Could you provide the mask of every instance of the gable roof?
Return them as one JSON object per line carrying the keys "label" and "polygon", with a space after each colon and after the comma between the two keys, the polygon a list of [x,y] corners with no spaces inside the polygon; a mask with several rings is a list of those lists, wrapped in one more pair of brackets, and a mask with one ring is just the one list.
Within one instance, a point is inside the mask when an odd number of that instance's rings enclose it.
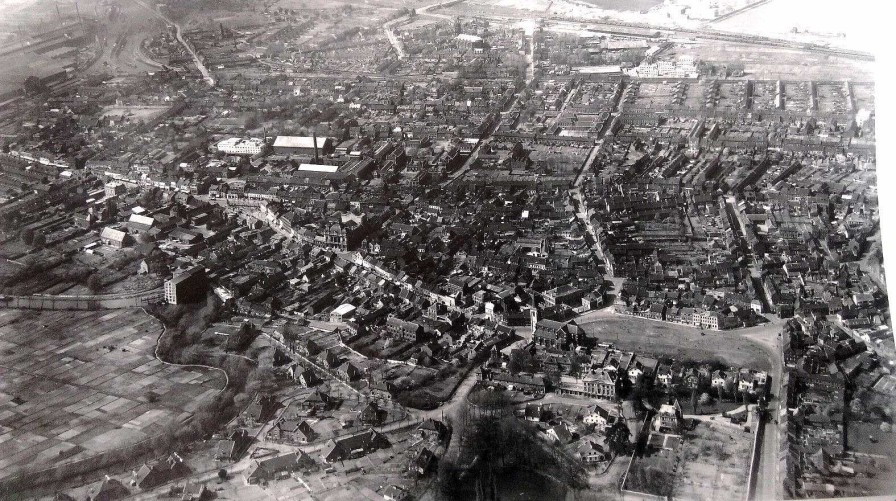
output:
{"label": "gable roof", "polygon": [[101,239],[111,240],[117,242],[123,242],[127,236],[126,232],[109,227],[105,227],[102,231],[100,235]]}

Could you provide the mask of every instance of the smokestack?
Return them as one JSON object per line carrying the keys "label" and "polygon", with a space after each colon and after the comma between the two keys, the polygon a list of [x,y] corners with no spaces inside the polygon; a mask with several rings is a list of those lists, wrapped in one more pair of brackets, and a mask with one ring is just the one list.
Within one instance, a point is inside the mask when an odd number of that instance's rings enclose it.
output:
{"label": "smokestack", "polygon": [[79,7],[77,2],[75,2],[75,7],[78,20],[78,21],[82,28],[83,28],[83,21],[80,14]]}
{"label": "smokestack", "polygon": [[317,142],[316,131],[313,131],[313,135],[314,159],[314,163],[319,163],[318,147]]}
{"label": "smokestack", "polygon": [[58,2],[55,2],[55,7],[60,24],[60,26],[64,26],[63,20],[60,12]]}

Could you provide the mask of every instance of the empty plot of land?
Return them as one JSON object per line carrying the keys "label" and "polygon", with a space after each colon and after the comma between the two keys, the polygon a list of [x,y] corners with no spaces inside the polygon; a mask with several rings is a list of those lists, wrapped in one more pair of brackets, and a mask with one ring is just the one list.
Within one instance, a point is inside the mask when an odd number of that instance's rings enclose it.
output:
{"label": "empty plot of land", "polygon": [[673,56],[691,56],[708,63],[723,64],[734,62],[743,63],[747,78],[759,80],[814,80],[818,81],[841,79],[847,74],[855,81],[873,81],[873,62],[860,61],[797,50],[728,42],[722,43],[710,42],[677,46],[668,53]]}
{"label": "empty plot of land", "polygon": [[681,446],[680,472],[675,480],[673,494],[674,498],[694,500],[741,499],[745,498],[753,434],[728,423],[716,423],[707,421],[699,423],[695,429],[687,433]]}
{"label": "empty plot of land", "polygon": [[622,11],[636,11],[640,12],[648,10],[664,3],[662,0],[582,0],[586,3],[600,9]]}
{"label": "empty plot of land", "polygon": [[163,364],[153,356],[155,345],[161,327],[155,319],[138,310],[123,310],[92,312],[45,312],[0,310],[0,443],[5,453],[0,460],[0,473],[13,474],[18,470],[38,468],[58,464],[63,459],[80,459],[155,436],[173,421],[185,419],[223,386],[223,376],[218,373],[186,369]]}
{"label": "empty plot of land", "polygon": [[770,364],[767,356],[759,345],[733,332],[706,331],[704,336],[698,328],[614,314],[602,310],[592,315],[586,315],[578,322],[588,336],[597,338],[598,342],[610,343],[621,349],[659,356],[667,356],[679,359],[702,360],[717,360],[735,367],[747,367],[763,370],[770,370]]}
{"label": "empty plot of land", "polygon": [[103,117],[127,117],[133,120],[152,121],[167,111],[171,107],[165,106],[108,106],[103,108]]}

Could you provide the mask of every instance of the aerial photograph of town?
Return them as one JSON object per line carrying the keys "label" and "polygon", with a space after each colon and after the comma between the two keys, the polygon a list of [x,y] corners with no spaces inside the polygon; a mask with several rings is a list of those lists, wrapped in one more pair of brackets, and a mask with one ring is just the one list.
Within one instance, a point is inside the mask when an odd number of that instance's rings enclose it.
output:
{"label": "aerial photograph of town", "polygon": [[756,501],[794,499],[893,499],[896,494],[896,350],[885,275],[876,144],[876,64],[874,41],[863,22],[874,2],[787,0],[0,0],[0,500],[303,500]]}

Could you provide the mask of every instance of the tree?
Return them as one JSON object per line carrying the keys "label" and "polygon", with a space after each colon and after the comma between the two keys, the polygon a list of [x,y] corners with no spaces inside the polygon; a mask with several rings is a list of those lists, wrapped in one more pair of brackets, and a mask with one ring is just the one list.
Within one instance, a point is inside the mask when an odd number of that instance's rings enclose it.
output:
{"label": "tree", "polygon": [[711,397],[708,392],[703,392],[699,397],[699,401],[700,405],[708,405],[711,401]]}
{"label": "tree", "polygon": [[510,354],[510,358],[508,364],[508,369],[512,374],[516,374],[520,372],[531,370],[532,362],[531,355],[526,350],[518,349],[513,349]]}
{"label": "tree", "polygon": [[35,232],[33,240],[32,245],[37,248],[43,248],[46,244],[46,236],[41,232]]}
{"label": "tree", "polygon": [[244,127],[247,130],[252,130],[258,128],[260,124],[260,120],[258,114],[254,114],[247,116],[245,120]]}
{"label": "tree", "polygon": [[627,453],[630,445],[630,439],[631,433],[626,423],[621,419],[619,419],[609,428],[606,431],[605,443],[615,455],[621,455]]}
{"label": "tree", "polygon": [[24,89],[27,95],[32,96],[39,95],[47,92],[48,88],[46,84],[39,78],[35,76],[30,76],[25,79],[24,84]]}
{"label": "tree", "polygon": [[223,468],[219,469],[218,474],[217,474],[220,481],[222,482],[226,480],[228,476],[227,470]]}
{"label": "tree", "polygon": [[22,230],[20,237],[25,244],[32,245],[35,233],[33,228],[26,228]]}
{"label": "tree", "polygon": [[574,377],[578,377],[580,374],[582,369],[582,365],[577,355],[573,355],[571,359],[570,365],[569,374]]}
{"label": "tree", "polygon": [[624,399],[628,396],[632,388],[632,383],[624,372],[622,374],[618,375],[615,383],[616,389],[616,393],[619,398]]}
{"label": "tree", "polygon": [[103,285],[100,279],[97,274],[92,274],[87,278],[86,285],[91,292],[91,293],[96,294],[101,290]]}

